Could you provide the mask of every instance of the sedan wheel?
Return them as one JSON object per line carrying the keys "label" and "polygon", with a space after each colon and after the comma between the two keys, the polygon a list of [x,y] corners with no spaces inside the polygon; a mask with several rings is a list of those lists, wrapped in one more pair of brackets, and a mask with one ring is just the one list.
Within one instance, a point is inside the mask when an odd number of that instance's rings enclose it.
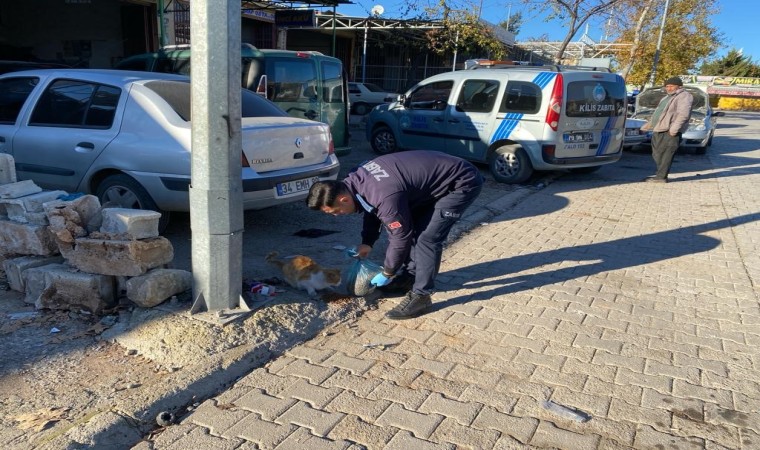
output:
{"label": "sedan wheel", "polygon": [[393,132],[387,127],[381,126],[372,133],[371,146],[375,152],[382,155],[392,153],[398,151],[397,143]]}
{"label": "sedan wheel", "polygon": [[103,206],[109,205],[115,207],[134,209],[151,210],[161,213],[161,217],[159,220],[159,233],[163,232],[168,225],[170,217],[170,212],[160,210],[147,192],[139,183],[129,176],[122,174],[107,176],[97,187],[96,194]]}
{"label": "sedan wheel", "polygon": [[356,115],[360,115],[362,116],[368,114],[371,108],[370,108],[368,104],[364,103],[358,103],[354,105],[354,112]]}
{"label": "sedan wheel", "polygon": [[504,183],[520,183],[525,181],[533,174],[533,168],[529,158],[523,148],[516,146],[503,146],[495,150],[491,155],[489,159],[489,168],[496,181]]}

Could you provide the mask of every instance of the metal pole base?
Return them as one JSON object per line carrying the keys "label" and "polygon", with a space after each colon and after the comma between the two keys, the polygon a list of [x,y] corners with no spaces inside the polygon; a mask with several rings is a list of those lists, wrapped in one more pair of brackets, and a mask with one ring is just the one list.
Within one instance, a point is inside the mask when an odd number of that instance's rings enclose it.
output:
{"label": "metal pole base", "polygon": [[239,297],[238,307],[233,309],[225,309],[214,311],[208,311],[205,300],[201,292],[195,299],[189,313],[191,318],[216,325],[226,325],[236,320],[241,319],[246,317],[270,302],[275,298],[272,296],[264,296],[257,294],[253,294],[253,298],[247,298],[244,295]]}

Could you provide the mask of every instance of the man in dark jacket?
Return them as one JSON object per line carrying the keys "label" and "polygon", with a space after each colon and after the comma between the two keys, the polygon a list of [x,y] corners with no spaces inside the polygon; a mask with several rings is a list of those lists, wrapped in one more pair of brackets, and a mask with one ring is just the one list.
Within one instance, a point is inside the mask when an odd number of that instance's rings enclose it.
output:
{"label": "man in dark jacket", "polygon": [[652,155],[656,165],[656,172],[654,176],[648,177],[643,181],[666,183],[671,168],[673,157],[679,146],[682,133],[688,129],[693,99],[692,95],[684,89],[682,80],[678,77],[673,77],[666,80],[664,87],[667,94],[659,103],[648,123],[643,126],[643,130],[653,130],[651,141]]}
{"label": "man in dark jacket", "polygon": [[408,291],[404,300],[385,315],[390,319],[405,319],[417,316],[427,311],[432,306],[431,295],[434,290],[434,280],[439,271],[444,241],[452,227],[479,194],[484,180],[476,167],[465,160],[434,151],[407,151],[381,156],[364,163],[352,172],[342,181],[324,181],[313,184],[306,201],[309,208],[337,216],[360,212],[364,213],[361,245],[357,247],[358,258],[366,258],[380,235],[381,226],[387,230],[389,241],[382,271],[371,282],[385,292]]}

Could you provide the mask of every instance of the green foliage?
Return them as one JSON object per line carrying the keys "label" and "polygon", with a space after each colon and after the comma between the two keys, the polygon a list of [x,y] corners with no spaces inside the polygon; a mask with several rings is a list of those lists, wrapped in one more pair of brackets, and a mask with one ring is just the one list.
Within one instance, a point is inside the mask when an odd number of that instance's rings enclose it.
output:
{"label": "green foliage", "polygon": [[[723,37],[712,24],[711,17],[718,13],[717,0],[670,0],[665,25],[654,84],[658,85],[673,75],[689,73],[701,62],[715,54],[720,48]],[[626,80],[627,84],[643,86],[648,82],[652,71],[664,6],[664,2],[659,2],[646,18],[640,36],[641,42],[633,57],[633,67]],[[637,4],[642,4],[640,0],[630,0],[625,3],[626,7],[621,16],[621,23],[629,25],[621,28],[618,41],[629,43],[635,41],[634,28],[639,18]],[[624,67],[631,58],[626,48],[617,55],[618,63]]]}
{"label": "green foliage", "polygon": [[524,20],[522,13],[522,11],[517,11],[516,13],[511,13],[509,17],[498,24],[500,27],[505,29],[517,35],[522,27]]}
{"label": "green foliage", "polygon": [[739,50],[731,49],[724,57],[711,60],[702,64],[699,70],[699,74],[703,75],[743,77],[760,77],[760,65],[754,63],[752,59],[743,55]]}
{"label": "green foliage", "polygon": [[455,50],[464,54],[481,55],[487,55],[494,59],[500,59],[507,55],[507,47],[497,39],[492,30],[484,23],[480,21],[478,16],[471,11],[477,11],[477,7],[465,10],[453,10],[442,0],[436,8],[429,8],[428,12],[434,17],[436,12],[440,12],[442,28],[433,30],[426,33],[429,49],[439,54],[446,54],[451,53]]}

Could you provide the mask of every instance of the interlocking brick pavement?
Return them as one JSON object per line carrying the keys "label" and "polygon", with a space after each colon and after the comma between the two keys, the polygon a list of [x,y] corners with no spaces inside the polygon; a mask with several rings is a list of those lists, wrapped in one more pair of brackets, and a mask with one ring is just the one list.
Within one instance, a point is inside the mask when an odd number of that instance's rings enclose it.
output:
{"label": "interlocking brick pavement", "polygon": [[[724,137],[720,127],[708,156],[677,155],[669,184],[639,183],[654,168],[649,154],[625,153],[622,160],[591,175],[566,175],[464,234],[446,249],[433,312],[412,320],[394,323],[382,316],[399,301],[397,297],[381,301],[378,309],[294,348],[245,377],[215,399],[208,400],[151,442],[153,448],[266,448],[471,449],[542,448],[585,449],[715,448],[760,449],[760,177],[760,132],[755,115],[731,113],[720,121],[740,126],[741,140]],[[542,405],[546,399],[592,416],[586,423],[545,409]]]}

